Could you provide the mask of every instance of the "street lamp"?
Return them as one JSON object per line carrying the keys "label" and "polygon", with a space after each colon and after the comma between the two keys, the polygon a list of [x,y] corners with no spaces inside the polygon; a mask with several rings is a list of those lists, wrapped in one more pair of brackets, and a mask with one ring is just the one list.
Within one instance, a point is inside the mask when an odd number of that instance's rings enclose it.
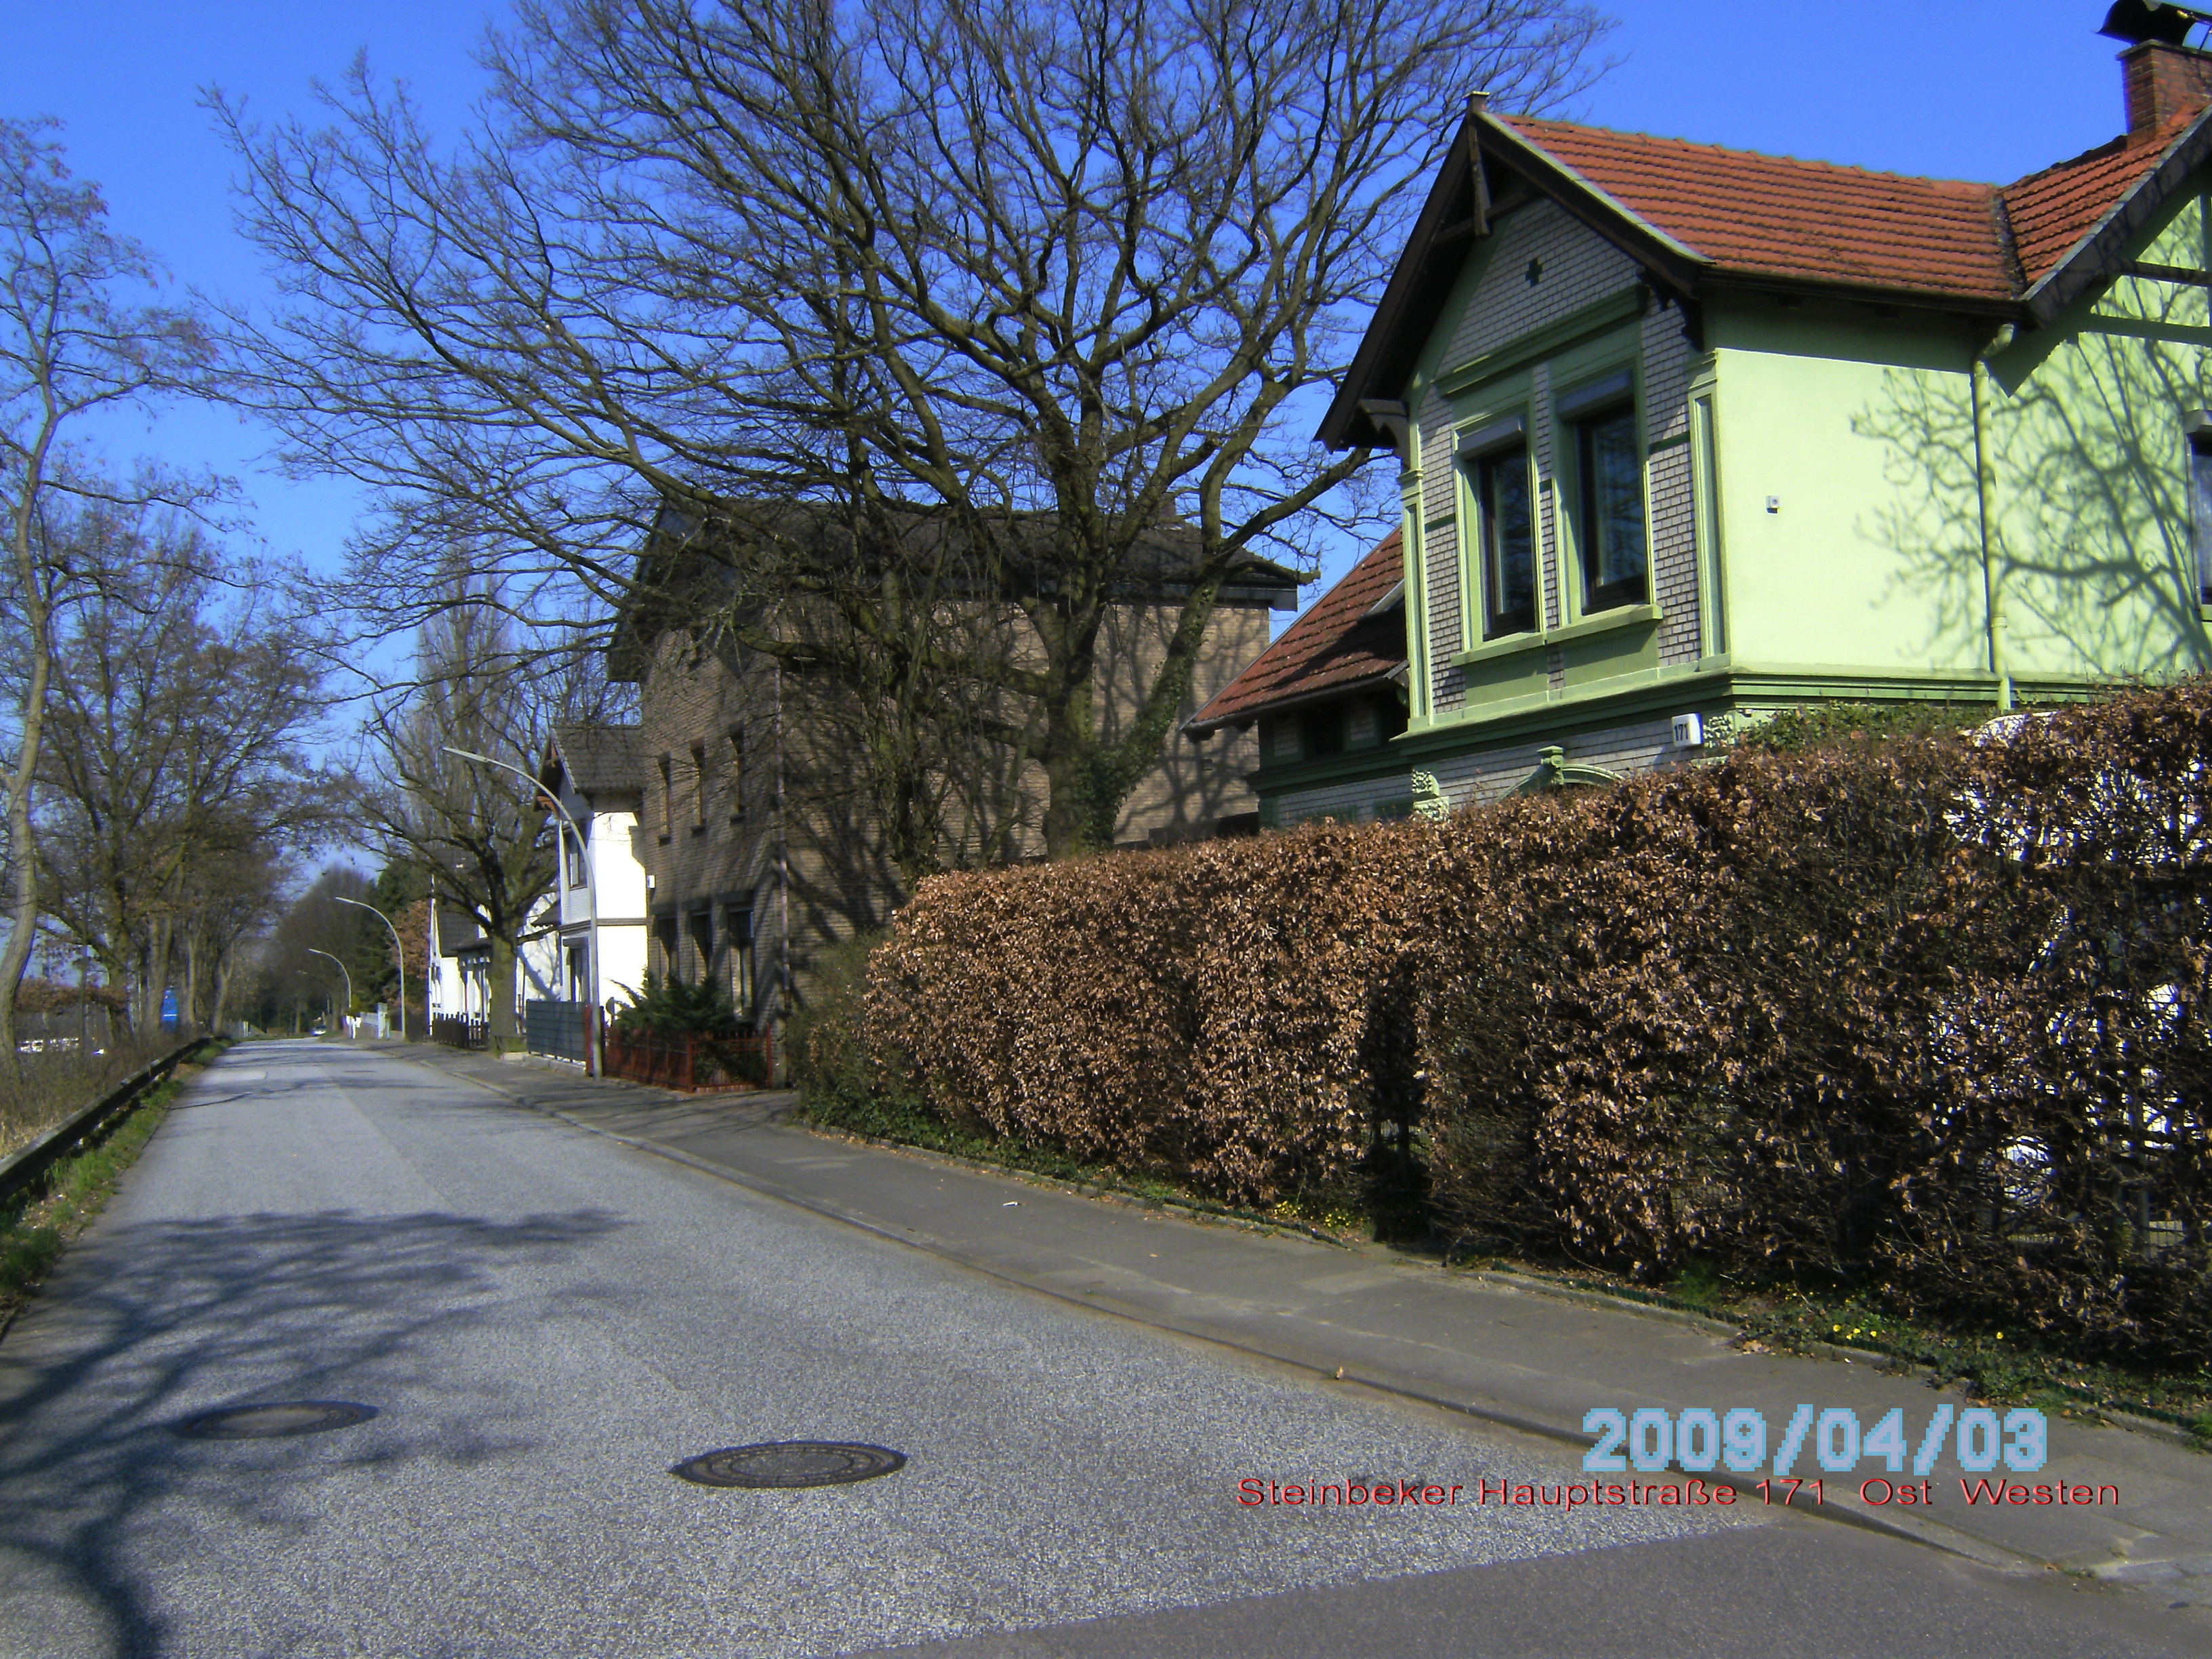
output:
{"label": "street lamp", "polygon": [[349,995],[349,1014],[354,997],[349,974],[342,960],[331,953],[312,947],[305,947],[310,954],[314,954],[331,961],[338,966],[347,985]]}
{"label": "street lamp", "polygon": [[390,917],[376,908],[362,902],[332,894],[336,902],[362,908],[377,916],[386,927],[393,939],[398,963],[399,1010],[400,1013],[399,1031],[403,1042],[407,1039],[406,1009],[404,996],[404,954],[398,933]]}
{"label": "street lamp", "polygon": [[[444,751],[465,760],[497,768],[521,778],[538,798],[544,799],[558,815],[568,832],[574,836],[578,855],[583,868],[589,918],[588,949],[591,968],[588,988],[591,1001],[596,1004],[600,958],[594,860],[582,830],[556,795],[531,774],[521,768],[489,756],[449,745],[441,745]],[[556,893],[565,889],[565,847],[563,857],[556,860]],[[591,1043],[586,1037],[586,1073],[597,1070],[590,1056]]]}

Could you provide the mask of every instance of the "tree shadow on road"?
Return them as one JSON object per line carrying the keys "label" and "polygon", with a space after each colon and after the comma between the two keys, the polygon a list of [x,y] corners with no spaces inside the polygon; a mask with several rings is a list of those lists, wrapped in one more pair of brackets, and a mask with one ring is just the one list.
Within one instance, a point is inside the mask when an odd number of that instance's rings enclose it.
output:
{"label": "tree shadow on road", "polygon": [[[527,1448],[537,1437],[520,1401],[503,1399],[479,1376],[451,1374],[453,1344],[514,1302],[536,1271],[573,1261],[627,1223],[591,1210],[497,1221],[442,1213],[366,1216],[349,1212],[164,1221],[104,1229],[76,1245],[48,1289],[0,1346],[0,1600],[12,1601],[32,1587],[59,1606],[96,1607],[107,1622],[112,1651],[130,1656],[168,1651],[166,1626],[143,1568],[149,1528],[174,1523],[163,1505],[179,1498],[243,1527],[303,1526],[287,1500],[300,1484],[338,1468],[395,1467],[428,1458],[465,1467]],[[216,1407],[299,1399],[358,1401],[382,1413],[373,1450],[362,1452],[359,1430],[285,1439],[214,1443],[180,1439],[174,1425]],[[620,1291],[570,1282],[548,1293],[547,1318],[585,1314]],[[167,1537],[155,1553],[191,1548]]]}

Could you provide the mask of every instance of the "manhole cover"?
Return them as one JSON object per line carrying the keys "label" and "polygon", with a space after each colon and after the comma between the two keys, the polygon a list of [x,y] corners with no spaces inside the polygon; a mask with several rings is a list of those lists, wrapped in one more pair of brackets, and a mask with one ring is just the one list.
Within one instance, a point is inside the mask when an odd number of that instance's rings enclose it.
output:
{"label": "manhole cover", "polygon": [[177,1425],[176,1432],[190,1437],[222,1439],[289,1437],[340,1429],[363,1422],[377,1416],[375,1408],[358,1403],[312,1401],[280,1402],[228,1408],[204,1413]]}
{"label": "manhole cover", "polygon": [[873,1445],[839,1443],[795,1442],[753,1445],[712,1451],[675,1466],[670,1473],[690,1482],[713,1486],[756,1488],[798,1488],[857,1482],[890,1474],[902,1467],[906,1460],[901,1453]]}

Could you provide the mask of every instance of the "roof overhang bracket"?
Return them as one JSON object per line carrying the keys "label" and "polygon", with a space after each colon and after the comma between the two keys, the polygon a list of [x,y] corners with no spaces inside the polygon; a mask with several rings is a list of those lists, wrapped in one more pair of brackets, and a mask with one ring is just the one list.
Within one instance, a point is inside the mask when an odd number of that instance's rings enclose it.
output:
{"label": "roof overhang bracket", "polygon": [[1445,226],[1436,234],[1438,242],[1452,243],[1468,239],[1480,239],[1488,235],[1492,204],[1482,161],[1479,121],[1486,106],[1488,95],[1485,91],[1469,94],[1467,102],[1467,118],[1462,128],[1462,143],[1469,177],[1470,209],[1468,217]]}
{"label": "roof overhang bracket", "polygon": [[1359,400],[1358,408],[1373,427],[1386,435],[1394,452],[1410,465],[1410,411],[1407,403],[1400,399],[1366,398]]}
{"label": "roof overhang bracket", "polygon": [[2212,271],[2142,261],[2124,262],[2118,268],[2118,275],[2164,283],[2212,289]]}

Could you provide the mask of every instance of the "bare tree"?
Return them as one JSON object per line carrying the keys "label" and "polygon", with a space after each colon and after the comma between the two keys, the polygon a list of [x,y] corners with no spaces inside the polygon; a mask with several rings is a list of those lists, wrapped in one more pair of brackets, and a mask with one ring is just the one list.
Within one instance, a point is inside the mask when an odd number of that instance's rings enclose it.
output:
{"label": "bare tree", "polygon": [[227,1023],[234,991],[252,942],[265,932],[277,915],[288,866],[265,848],[233,847],[196,866],[187,878],[180,931],[185,957],[184,982],[179,1005],[186,1018],[206,1030],[221,1031]]}
{"label": "bare tree", "polygon": [[111,984],[131,987],[132,1024],[151,1030],[181,957],[188,1018],[200,1013],[203,969],[214,988],[227,984],[234,948],[266,914],[276,888],[271,862],[319,837],[337,822],[343,783],[308,752],[326,713],[316,626],[241,571],[222,584],[208,573],[220,562],[197,529],[141,511],[133,521],[109,509],[102,537],[79,538],[85,591],[54,617],[46,742],[41,753],[43,855],[54,916],[101,962]]}
{"label": "bare tree", "polygon": [[[382,511],[358,551],[380,574],[462,532],[483,536],[534,582],[568,580],[616,607],[681,598],[680,561],[633,558],[664,506],[696,531],[690,552],[727,567],[726,623],[742,630],[764,599],[819,595],[899,682],[885,707],[938,706],[943,687],[988,688],[1005,702],[994,737],[1043,774],[1049,850],[1101,839],[1176,718],[1221,590],[1255,556],[1304,558],[1313,519],[1364,458],[1328,456],[1304,437],[1317,391],[1342,373],[1463,92],[1486,86],[1500,107],[1549,108],[1587,83],[1603,23],[1582,0],[1493,0],[1451,8],[1396,0],[1084,0],[1060,9],[975,0],[860,9],[811,0],[534,0],[489,53],[497,87],[491,124],[447,157],[359,64],[327,130],[255,131],[226,112],[247,171],[245,220],[283,271],[293,304],[255,336],[261,400],[288,433],[295,461],[370,480]],[[1170,607],[1169,644],[1131,719],[1109,732],[1097,692],[1102,628],[1132,598]],[[977,656],[940,627],[946,593],[1018,619],[1024,648]],[[835,525],[838,536],[793,532],[793,503]],[[755,629],[750,647],[792,656],[794,642]]]}
{"label": "bare tree", "polygon": [[349,863],[341,860],[325,866],[306,888],[294,895],[260,941],[256,953],[258,973],[252,1006],[266,1024],[288,1006],[297,1012],[326,999],[333,1012],[338,1012],[337,998],[351,979],[358,981],[377,960],[367,929],[378,926],[360,910],[337,899],[365,900],[372,890],[368,878]]}
{"label": "bare tree", "polygon": [[624,689],[610,686],[597,659],[572,657],[538,661],[517,645],[518,633],[496,587],[447,579],[445,602],[419,631],[414,683],[374,708],[356,809],[358,822],[392,863],[412,866],[426,881],[432,902],[459,908],[483,930],[491,949],[490,984],[509,991],[490,998],[490,1034],[501,1043],[516,1036],[512,988],[520,939],[555,878],[555,851],[542,799],[512,775],[461,758],[453,749],[488,755],[535,775],[556,720],[605,720],[623,712]]}
{"label": "bare tree", "polygon": [[145,472],[127,485],[103,479],[70,439],[90,414],[173,392],[209,389],[211,337],[191,310],[152,302],[158,271],[139,245],[111,231],[98,190],[69,174],[59,147],[42,125],[0,119],[0,507],[4,507],[10,550],[0,611],[22,662],[1,718],[11,751],[0,764],[0,791],[9,853],[10,933],[0,951],[0,1051],[15,1065],[15,1000],[37,933],[40,906],[33,808],[50,677],[54,610],[73,582],[65,537],[55,524],[72,501],[188,503],[205,498],[207,487]]}

